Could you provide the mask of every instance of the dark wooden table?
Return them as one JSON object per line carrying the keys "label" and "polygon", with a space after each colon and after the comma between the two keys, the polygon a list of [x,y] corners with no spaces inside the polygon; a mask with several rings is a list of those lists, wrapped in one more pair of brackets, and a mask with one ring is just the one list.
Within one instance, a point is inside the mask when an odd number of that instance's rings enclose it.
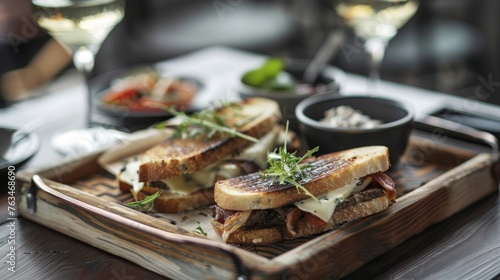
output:
{"label": "dark wooden table", "polygon": [[[497,193],[485,198],[448,219],[431,227],[369,263],[347,277],[349,279],[490,279],[500,278],[500,199]],[[3,223],[0,229],[1,251],[0,278],[7,279],[162,279],[162,277],[135,264],[22,218],[9,215],[7,187],[3,186],[0,198],[0,218]],[[0,125],[19,126],[33,118],[46,118],[50,123],[36,131],[42,141],[40,149],[29,161],[16,168],[16,172],[30,168],[37,168],[60,161],[65,157],[54,152],[50,144],[51,136],[58,130],[82,127],[84,123],[85,104],[84,89],[77,74],[69,72],[41,91],[48,94],[12,106],[0,111]],[[213,79],[229,68],[234,75],[252,63],[258,56],[221,48],[215,48],[165,63],[165,68],[181,72],[186,71],[195,75],[205,82],[208,89],[214,92],[228,92],[230,76],[222,82]],[[470,100],[451,98],[435,93],[395,84],[383,83],[380,88],[390,95],[393,91],[414,98],[414,103],[418,114],[432,111],[437,103],[450,102],[457,104],[471,104]],[[345,88],[347,93],[362,91],[365,86],[365,79],[348,74],[348,83]],[[500,110],[489,105],[474,104],[489,110]]]}

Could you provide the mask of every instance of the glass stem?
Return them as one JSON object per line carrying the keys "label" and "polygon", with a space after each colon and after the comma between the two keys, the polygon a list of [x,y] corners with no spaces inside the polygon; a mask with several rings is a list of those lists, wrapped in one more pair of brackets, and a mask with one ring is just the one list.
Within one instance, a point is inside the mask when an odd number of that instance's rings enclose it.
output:
{"label": "glass stem", "polygon": [[365,48],[369,55],[370,56],[369,61],[369,81],[372,86],[377,86],[381,78],[380,71],[381,65],[385,54],[385,50],[387,45],[387,41],[382,39],[376,38],[372,38],[365,41]]}
{"label": "glass stem", "polygon": [[83,74],[84,78],[84,82],[86,90],[87,104],[88,107],[86,113],[86,126],[89,127],[92,125],[93,121],[92,122],[93,104],[92,95],[89,82],[92,71],[94,66],[95,58],[95,54],[90,50],[84,47],[81,47],[75,51],[73,55],[73,62],[77,70]]}

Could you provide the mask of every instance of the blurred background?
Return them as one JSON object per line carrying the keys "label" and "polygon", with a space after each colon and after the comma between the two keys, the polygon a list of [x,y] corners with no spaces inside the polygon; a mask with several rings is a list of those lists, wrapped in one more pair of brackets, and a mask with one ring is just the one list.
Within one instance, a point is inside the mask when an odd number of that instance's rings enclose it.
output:
{"label": "blurred background", "polygon": [[[191,52],[209,46],[222,45],[267,55],[282,56],[293,58],[312,58],[330,31],[336,28],[346,28],[333,9],[330,0],[146,0],[138,1],[128,0],[125,18],[111,33],[104,43],[96,58],[94,76],[131,65],[156,62]],[[421,0],[419,11],[399,32],[389,44],[381,71],[382,79],[388,80],[479,100],[500,105],[500,36],[496,28],[500,26],[497,14],[500,9],[500,1],[490,0]],[[30,0],[0,0],[0,96],[0,100],[13,99],[73,69],[70,56],[47,35],[33,24]],[[362,47],[362,42],[349,31],[347,39],[330,63],[348,72],[367,75],[367,58]]]}

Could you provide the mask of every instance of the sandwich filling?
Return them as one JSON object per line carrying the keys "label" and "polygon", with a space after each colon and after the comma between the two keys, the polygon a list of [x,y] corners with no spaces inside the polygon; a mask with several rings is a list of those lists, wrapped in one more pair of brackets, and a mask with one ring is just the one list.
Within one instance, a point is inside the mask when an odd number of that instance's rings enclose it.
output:
{"label": "sandwich filling", "polygon": [[353,194],[361,191],[365,189],[372,180],[372,177],[368,176],[357,180],[353,180],[352,182],[342,187],[326,193],[320,196],[316,199],[312,198],[306,199],[293,204],[302,211],[310,213],[316,216],[325,222],[329,220],[335,210],[335,208],[347,198]]}
{"label": "sandwich filling", "polygon": [[335,211],[366,201],[387,195],[391,201],[395,201],[396,197],[395,185],[391,178],[382,172],[379,172],[354,180],[350,183],[342,187],[317,197],[317,199],[311,198],[292,203],[286,206],[270,209],[239,211],[235,211],[224,209],[218,206],[211,207],[211,214],[215,221],[223,225],[224,231],[222,235],[222,239],[227,242],[231,235],[239,229],[247,230],[269,228],[278,228],[284,231],[283,235],[293,237],[297,235],[296,228],[299,220],[318,228],[326,226],[331,221]]}

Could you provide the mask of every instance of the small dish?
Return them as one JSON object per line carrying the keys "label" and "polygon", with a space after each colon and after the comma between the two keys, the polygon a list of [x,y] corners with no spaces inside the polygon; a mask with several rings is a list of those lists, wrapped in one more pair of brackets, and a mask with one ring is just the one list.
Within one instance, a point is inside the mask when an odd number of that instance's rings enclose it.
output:
{"label": "small dish", "polygon": [[[289,92],[276,91],[258,88],[243,83],[241,78],[237,81],[236,90],[240,98],[245,99],[253,97],[260,97],[274,100],[279,103],[282,113],[284,121],[288,120],[289,122],[290,129],[299,132],[298,123],[295,114],[295,109],[298,103],[308,97],[319,94],[338,95],[340,90],[344,83],[346,77],[344,72],[339,68],[328,66],[322,72],[317,79],[314,87],[314,91],[304,90],[301,86],[297,87],[295,91]],[[290,74],[295,80],[300,80],[309,62],[308,60],[301,60],[293,59],[291,60],[285,61],[284,71]]]}
{"label": "small dish", "polygon": [[[319,153],[323,154],[357,147],[373,145],[383,145],[389,148],[391,164],[395,165],[404,153],[407,146],[409,137],[413,127],[414,111],[412,106],[401,101],[382,97],[366,96],[354,96],[334,97],[326,95],[317,95],[306,99],[299,103],[296,109],[296,113],[300,126],[301,131],[309,147],[314,147],[319,146]],[[359,111],[373,119],[382,121],[382,123],[371,128],[344,128],[334,127],[329,124],[320,121],[324,116],[325,111],[345,105]]]}
{"label": "small dish", "polygon": [[[138,67],[127,68],[101,75],[92,81],[93,89],[95,96],[96,106],[99,111],[105,115],[122,119],[136,119],[162,117],[167,117],[171,114],[159,107],[170,105],[175,106],[179,111],[193,112],[202,109],[199,100],[204,86],[202,82],[196,78],[185,75],[178,75],[160,72],[151,66],[136,66]],[[171,94],[162,98],[155,96],[148,96],[143,93],[150,91],[155,85],[172,87],[173,83],[177,85],[182,84],[184,88],[189,87],[189,96],[179,96],[174,96]],[[134,81],[135,78],[141,79],[141,75],[144,78],[138,82]],[[148,79],[148,75],[154,76],[155,79]],[[127,85],[127,79],[132,82]]]}

